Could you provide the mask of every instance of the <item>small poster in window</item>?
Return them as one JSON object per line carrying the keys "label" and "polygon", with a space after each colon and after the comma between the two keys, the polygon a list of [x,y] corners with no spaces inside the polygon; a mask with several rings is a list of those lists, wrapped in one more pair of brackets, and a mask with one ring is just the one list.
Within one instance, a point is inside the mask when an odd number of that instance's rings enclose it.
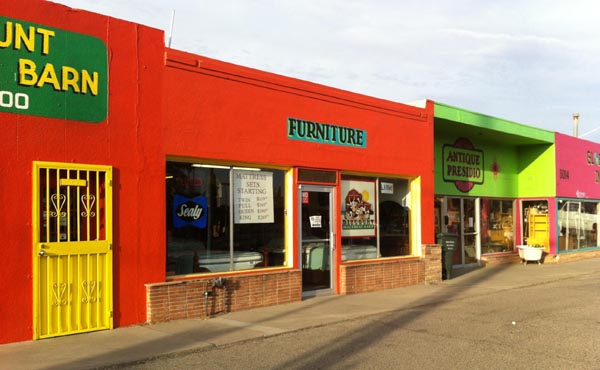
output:
{"label": "small poster in window", "polygon": [[233,170],[233,177],[234,201],[234,222],[237,224],[262,223],[274,223],[273,190],[273,172],[263,171]]}
{"label": "small poster in window", "polygon": [[361,236],[375,236],[375,222],[376,188],[375,181],[342,180],[342,236],[346,237]]}
{"label": "small poster in window", "polygon": [[309,192],[304,191],[303,193],[302,191],[302,204],[309,204],[309,200],[310,200],[309,196]]}
{"label": "small poster in window", "polygon": [[322,216],[318,215],[314,215],[316,216],[311,216],[309,217],[311,228],[321,228],[322,226]]}
{"label": "small poster in window", "polygon": [[381,182],[381,193],[384,194],[394,194],[394,184],[392,183]]}

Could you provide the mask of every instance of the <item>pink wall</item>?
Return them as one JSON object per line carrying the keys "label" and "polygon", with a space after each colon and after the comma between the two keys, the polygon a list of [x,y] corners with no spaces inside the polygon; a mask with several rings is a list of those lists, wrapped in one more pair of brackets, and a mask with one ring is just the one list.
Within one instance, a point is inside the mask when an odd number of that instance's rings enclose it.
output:
{"label": "pink wall", "polygon": [[556,133],[556,167],[557,197],[600,199],[600,144],[566,135],[558,133]]}

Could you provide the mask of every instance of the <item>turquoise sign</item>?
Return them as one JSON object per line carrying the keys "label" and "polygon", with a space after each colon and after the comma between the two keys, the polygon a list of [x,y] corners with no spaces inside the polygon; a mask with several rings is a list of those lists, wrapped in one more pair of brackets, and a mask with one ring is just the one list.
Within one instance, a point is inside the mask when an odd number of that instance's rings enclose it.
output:
{"label": "turquoise sign", "polygon": [[106,46],[103,41],[95,37],[66,31],[12,19],[0,17],[0,112],[6,112],[97,123],[105,120],[108,110],[108,55]]}
{"label": "turquoise sign", "polygon": [[328,144],[362,148],[366,148],[367,144],[367,132],[363,130],[335,125],[302,120],[294,118],[288,118],[287,123],[287,136],[291,139],[307,141]]}

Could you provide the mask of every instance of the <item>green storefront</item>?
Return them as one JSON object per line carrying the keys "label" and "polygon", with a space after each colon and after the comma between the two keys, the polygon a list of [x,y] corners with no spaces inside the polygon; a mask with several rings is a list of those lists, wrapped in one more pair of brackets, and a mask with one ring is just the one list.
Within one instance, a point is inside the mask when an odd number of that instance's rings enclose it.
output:
{"label": "green storefront", "polygon": [[435,102],[434,121],[435,161],[435,232],[455,235],[458,242],[452,257],[453,266],[475,264],[491,256],[515,255],[517,246],[537,239],[549,251],[554,216],[548,211],[555,208],[554,199],[556,193],[554,132],[544,130]]}

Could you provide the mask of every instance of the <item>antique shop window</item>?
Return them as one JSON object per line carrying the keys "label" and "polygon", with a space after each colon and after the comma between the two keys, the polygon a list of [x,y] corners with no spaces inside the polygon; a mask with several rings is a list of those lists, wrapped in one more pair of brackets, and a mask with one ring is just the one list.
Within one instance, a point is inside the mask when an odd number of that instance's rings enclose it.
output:
{"label": "antique shop window", "polygon": [[245,168],[197,163],[191,163],[168,161],[166,179],[167,259],[167,275],[183,275],[192,273],[237,271],[265,267],[283,266],[285,262],[284,223],[285,172],[281,170],[257,168]]}
{"label": "antique shop window", "polygon": [[483,198],[481,200],[481,254],[513,251],[515,242],[514,234],[515,228],[514,224],[513,205],[514,201],[510,200]]}
{"label": "antique shop window", "polygon": [[522,203],[522,215],[523,225],[522,229],[523,237],[523,244],[530,245],[543,245],[547,250],[549,247],[550,237],[549,230],[550,232],[548,205],[548,200],[524,200]]}
{"label": "antique shop window", "polygon": [[351,176],[343,176],[341,186],[342,218],[342,261],[346,261],[410,255],[410,229],[409,220],[410,211],[407,205],[409,201],[409,181],[405,179],[391,178],[378,178]]}
{"label": "antique shop window", "polygon": [[567,251],[600,246],[597,234],[598,225],[600,222],[600,202],[596,201],[566,200],[559,200],[557,205],[558,207],[558,230],[559,228],[558,247],[558,251]]}

